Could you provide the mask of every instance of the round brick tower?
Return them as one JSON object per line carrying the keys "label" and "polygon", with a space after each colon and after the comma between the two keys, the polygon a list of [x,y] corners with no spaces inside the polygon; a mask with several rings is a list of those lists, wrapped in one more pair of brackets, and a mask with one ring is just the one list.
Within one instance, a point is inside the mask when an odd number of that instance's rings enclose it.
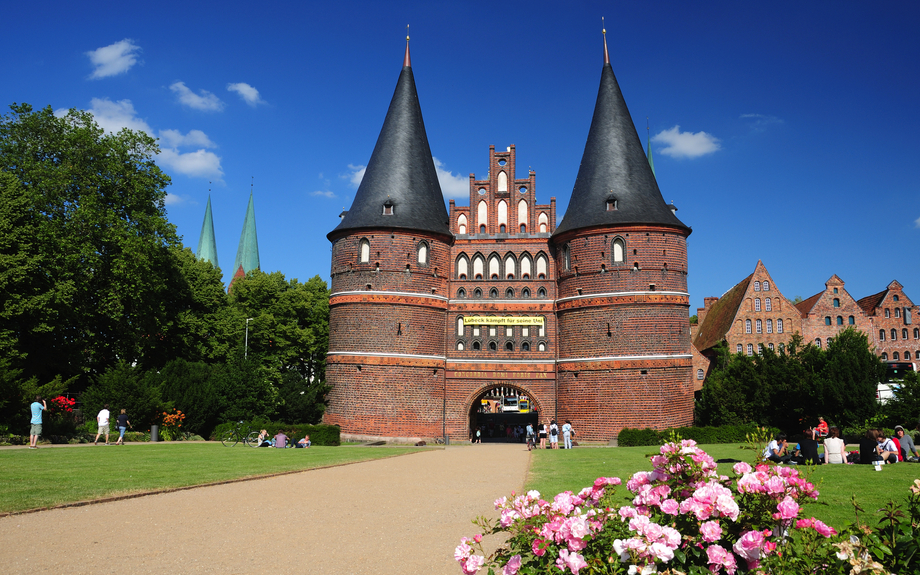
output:
{"label": "round brick tower", "polygon": [[343,436],[363,439],[439,437],[443,435],[445,400],[445,327],[448,303],[447,275],[450,268],[450,247],[454,238],[449,229],[447,212],[427,139],[410,61],[407,41],[404,64],[384,124],[351,208],[345,212],[338,227],[327,235],[332,244],[329,352],[327,358],[327,381],[332,387],[324,422],[341,426]]}
{"label": "round brick tower", "polygon": [[686,239],[691,230],[675,216],[676,209],[665,204],[612,69],[605,40],[603,66],[599,92],[584,154],[565,216],[552,236],[558,280],[556,307],[559,349],[557,359],[558,419],[575,421],[581,440],[610,440],[624,427],[661,428],[691,424],[693,404],[692,363],[688,310]]}

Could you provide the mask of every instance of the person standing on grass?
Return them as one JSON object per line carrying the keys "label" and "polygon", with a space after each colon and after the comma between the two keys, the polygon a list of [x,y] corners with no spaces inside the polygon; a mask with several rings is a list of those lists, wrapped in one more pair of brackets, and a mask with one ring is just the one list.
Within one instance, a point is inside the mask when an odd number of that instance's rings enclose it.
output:
{"label": "person standing on grass", "polygon": [[118,441],[117,439],[116,445],[124,445],[124,435],[127,428],[131,425],[126,414],[126,409],[121,409],[120,413],[117,417],[117,427],[119,431],[120,435]]}
{"label": "person standing on grass", "polygon": [[572,443],[571,438],[574,433],[570,420],[565,420],[562,430],[564,441],[564,449],[572,449]]}
{"label": "person standing on grass", "polygon": [[551,449],[558,449],[558,436],[559,430],[555,420],[551,420],[549,431],[549,437],[551,445]]}
{"label": "person standing on grass", "polygon": [[105,445],[109,445],[109,435],[110,431],[109,424],[110,414],[109,409],[109,405],[105,404],[104,408],[97,414],[98,431],[94,441],[94,445],[98,445],[98,442],[100,435],[105,434]]}
{"label": "person standing on grass", "polygon": [[30,406],[31,412],[30,449],[37,449],[37,441],[42,432],[42,411],[47,410],[47,406],[46,401],[42,399],[40,395],[37,395],[34,402]]}

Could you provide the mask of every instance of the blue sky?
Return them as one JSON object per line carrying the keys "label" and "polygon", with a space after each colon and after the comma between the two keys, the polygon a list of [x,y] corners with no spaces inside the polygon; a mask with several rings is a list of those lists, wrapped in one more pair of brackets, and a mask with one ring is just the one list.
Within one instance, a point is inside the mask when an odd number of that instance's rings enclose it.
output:
{"label": "blue sky", "polygon": [[103,128],[141,128],[160,138],[159,165],[172,176],[167,213],[188,247],[196,248],[210,188],[220,264],[230,274],[253,181],[262,269],[304,281],[316,275],[329,279],[330,243],[324,238],[353,199],[360,170],[371,155],[402,64],[406,23],[410,24],[412,62],[432,152],[440,166],[445,197],[466,206],[468,173],[485,176],[489,146],[517,145],[518,178],[535,169],[539,203],[556,196],[561,220],[576,176],[596,98],[602,63],[601,16],[605,17],[612,64],[644,143],[648,116],[659,188],[693,232],[688,241],[692,314],[705,296],[720,295],[751,272],[761,258],[787,298],[817,294],[832,274],[840,275],[855,298],[879,292],[896,278],[920,304],[920,180],[918,176],[920,4],[844,2],[499,2],[283,2],[262,4],[227,2],[49,2],[40,8],[19,2],[4,7],[5,32],[0,38],[0,102],[92,110]]}

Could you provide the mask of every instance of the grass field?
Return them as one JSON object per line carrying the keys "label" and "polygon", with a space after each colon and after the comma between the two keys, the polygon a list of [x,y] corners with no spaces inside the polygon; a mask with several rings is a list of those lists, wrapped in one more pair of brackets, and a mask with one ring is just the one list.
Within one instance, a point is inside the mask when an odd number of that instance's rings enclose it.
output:
{"label": "grass field", "polygon": [[[920,476],[920,464],[902,463],[883,466],[879,473],[871,465],[820,465],[810,471],[810,480],[816,484],[820,494],[817,502],[807,505],[803,512],[837,528],[855,520],[850,499],[856,493],[858,503],[865,510],[864,521],[875,525],[879,516],[877,511],[890,499],[902,504],[913,481]],[[652,470],[647,456],[657,452],[657,447],[580,448],[571,450],[534,450],[531,469],[526,483],[528,489],[537,489],[545,499],[565,490],[577,492],[600,476],[617,476],[623,480],[624,485],[618,488],[617,493],[626,497],[629,493],[625,487],[626,480],[639,470]],[[754,452],[741,449],[738,444],[706,445],[700,446],[716,459],[735,459],[752,463]],[[731,462],[718,465],[720,473],[732,477]],[[800,473],[809,473],[808,467],[798,466]]]}
{"label": "grass field", "polygon": [[224,447],[219,443],[179,443],[175,444],[144,444],[120,446],[99,446],[0,450],[0,512],[19,511],[112,496],[207,483],[295,470],[301,470],[412,453],[422,449],[411,447],[314,447],[308,449],[254,449],[243,446]]}

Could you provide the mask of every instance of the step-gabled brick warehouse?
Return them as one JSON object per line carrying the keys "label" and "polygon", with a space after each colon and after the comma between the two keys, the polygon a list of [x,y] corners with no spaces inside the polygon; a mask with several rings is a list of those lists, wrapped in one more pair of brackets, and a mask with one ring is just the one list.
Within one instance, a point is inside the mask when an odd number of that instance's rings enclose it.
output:
{"label": "step-gabled brick warehouse", "polygon": [[444,205],[423,122],[407,47],[404,64],[384,124],[351,208],[328,236],[333,245],[327,380],[332,387],[324,422],[341,426],[345,438],[466,438],[483,416],[484,398],[508,395],[527,399],[533,421],[572,420],[580,440],[609,441],[624,427],[671,427],[692,421],[691,353],[688,311],[686,239],[690,231],[664,202],[611,67],[605,43],[600,89],[584,153],[566,214],[557,228],[555,197],[546,205],[536,204],[536,175],[516,179],[516,147],[498,152],[490,146],[488,178],[478,181],[471,173],[469,206]]}

